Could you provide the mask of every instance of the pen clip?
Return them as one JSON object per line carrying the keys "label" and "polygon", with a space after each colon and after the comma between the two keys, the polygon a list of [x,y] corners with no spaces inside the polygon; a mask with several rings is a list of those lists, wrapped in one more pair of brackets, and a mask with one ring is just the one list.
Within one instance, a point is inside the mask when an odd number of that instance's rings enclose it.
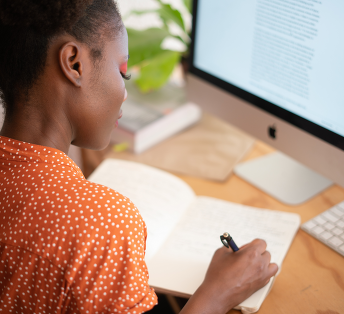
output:
{"label": "pen clip", "polygon": [[220,236],[221,241],[225,247],[230,248],[230,247],[227,239],[228,238],[223,235]]}

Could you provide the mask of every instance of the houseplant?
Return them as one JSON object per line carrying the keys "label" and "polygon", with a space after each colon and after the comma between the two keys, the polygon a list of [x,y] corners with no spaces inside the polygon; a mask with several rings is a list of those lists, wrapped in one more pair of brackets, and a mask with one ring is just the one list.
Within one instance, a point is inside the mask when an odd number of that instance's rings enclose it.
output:
{"label": "houseplant", "polygon": [[[154,27],[142,30],[127,27],[129,42],[129,52],[130,56],[128,64],[128,68],[132,70],[135,74],[133,78],[139,89],[143,92],[147,92],[158,89],[164,85],[169,79],[173,71],[182,58],[187,55],[189,43],[189,33],[182,12],[169,4],[165,3],[160,0],[154,0],[157,5],[157,9],[142,10],[138,11],[134,10],[129,13],[131,15],[142,15],[150,13],[154,13],[158,16],[162,23],[162,27]],[[163,47],[163,43],[167,38],[176,40],[185,45],[183,51],[179,51]],[[191,15],[191,6],[192,0],[181,0],[187,10],[184,11]]]}

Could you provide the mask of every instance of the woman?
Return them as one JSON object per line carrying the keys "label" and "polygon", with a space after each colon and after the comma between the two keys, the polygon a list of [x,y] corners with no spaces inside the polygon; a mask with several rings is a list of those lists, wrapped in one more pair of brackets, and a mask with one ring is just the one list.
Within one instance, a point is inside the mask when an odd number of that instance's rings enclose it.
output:
{"label": "woman", "polygon": [[[109,144],[111,132],[121,115],[121,105],[127,96],[123,79],[129,79],[126,75],[128,55],[127,35],[115,3],[111,0],[85,0],[38,1],[0,0],[0,90],[6,113],[0,137],[0,267],[0,310],[11,313],[96,313],[115,312],[142,313],[152,308],[157,302],[154,290],[148,286],[148,274],[144,258],[146,234],[146,227],[138,211],[129,199],[110,189],[87,181],[77,166],[66,155],[71,143],[84,148],[103,149]],[[181,313],[225,313],[264,285],[277,271],[277,265],[271,264],[264,240],[255,240],[234,254],[223,248],[216,251],[204,281],[183,309]]]}

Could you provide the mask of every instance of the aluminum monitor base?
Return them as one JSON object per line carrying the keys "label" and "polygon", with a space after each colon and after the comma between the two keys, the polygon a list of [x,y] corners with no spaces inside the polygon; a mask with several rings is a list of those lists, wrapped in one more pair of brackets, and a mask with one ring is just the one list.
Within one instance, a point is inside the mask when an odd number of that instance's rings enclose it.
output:
{"label": "aluminum monitor base", "polygon": [[290,205],[298,205],[308,200],[333,184],[333,182],[306,167],[285,155],[279,152],[270,154],[236,165],[234,173],[271,196],[284,203]]}

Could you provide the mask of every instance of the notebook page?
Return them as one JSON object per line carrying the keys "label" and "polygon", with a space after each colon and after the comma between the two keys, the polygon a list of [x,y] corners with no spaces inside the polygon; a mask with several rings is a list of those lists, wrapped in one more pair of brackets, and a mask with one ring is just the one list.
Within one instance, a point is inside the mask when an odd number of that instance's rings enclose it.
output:
{"label": "notebook page", "polygon": [[113,189],[119,192],[130,199],[136,206],[140,212],[147,226],[148,232],[146,251],[146,259],[155,254],[166,238],[175,226],[185,210],[192,202],[195,198],[195,194],[191,188],[179,178],[161,170],[137,163],[114,159],[106,159],[92,174],[89,178],[90,181],[104,185]]}
{"label": "notebook page", "polygon": [[[222,246],[220,235],[226,231],[232,236],[239,247],[244,244],[256,238],[264,239],[267,243],[267,249],[271,252],[272,260],[280,266],[285,256],[295,234],[299,227],[300,221],[299,215],[290,213],[259,209],[208,197],[197,197],[197,199],[183,216],[169,238],[168,244],[163,246],[148,264],[150,275],[150,285],[190,295],[195,291],[202,282],[208,266],[215,250]],[[259,307],[269,290],[267,285],[240,305],[249,308]]]}

